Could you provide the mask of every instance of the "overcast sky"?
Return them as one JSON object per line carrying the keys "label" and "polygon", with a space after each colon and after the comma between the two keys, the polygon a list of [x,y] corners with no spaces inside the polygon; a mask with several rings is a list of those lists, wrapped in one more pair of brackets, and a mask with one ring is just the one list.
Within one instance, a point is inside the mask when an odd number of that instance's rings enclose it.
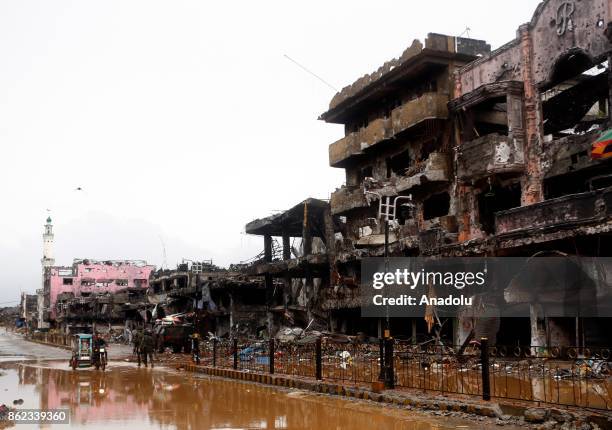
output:
{"label": "overcast sky", "polygon": [[429,31],[459,36],[469,26],[471,37],[486,39],[495,48],[515,37],[517,26],[529,20],[538,2],[534,0],[500,2],[487,0],[371,1],[246,1],[120,0],[114,1],[0,0],[0,229],[1,302],[17,299],[20,291],[34,292],[41,282],[42,231],[48,208],[54,221],[56,264],[70,265],[73,258],[144,259],[155,265],[163,264],[163,242],[170,268],[182,259],[212,259],[221,266],[246,259],[261,251],[263,239],[244,235],[245,223],[291,206],[308,197],[326,198],[344,179],[343,170],[328,167],[328,145],[342,136],[343,127],[317,121],[335,92],[283,56],[288,55],[340,89],[399,54],[416,38],[423,40]]}

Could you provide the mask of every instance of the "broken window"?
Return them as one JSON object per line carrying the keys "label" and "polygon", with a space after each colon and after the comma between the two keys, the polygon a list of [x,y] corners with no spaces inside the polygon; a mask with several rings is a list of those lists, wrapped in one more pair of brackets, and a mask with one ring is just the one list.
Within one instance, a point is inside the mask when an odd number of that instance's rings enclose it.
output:
{"label": "broken window", "polygon": [[118,279],[115,281],[116,285],[121,286],[127,286],[128,284],[128,280],[126,279]]}
{"label": "broken window", "polygon": [[134,285],[137,287],[139,287],[147,285],[147,279],[134,279]]}
{"label": "broken window", "polygon": [[507,186],[494,185],[490,182],[487,188],[478,195],[479,218],[482,229],[489,234],[494,234],[494,229],[495,213],[501,211],[521,206],[521,188],[519,183],[512,184]]}
{"label": "broken window", "polygon": [[81,282],[81,286],[91,286],[95,285],[95,281],[92,279],[82,279]]}
{"label": "broken window", "polygon": [[450,197],[449,193],[445,192],[444,193],[436,194],[426,199],[423,203],[423,219],[428,220],[438,217],[448,215],[450,208]]}
{"label": "broken window", "polygon": [[73,278],[63,278],[63,285],[73,285]]}
{"label": "broken window", "polygon": [[399,176],[404,174],[406,170],[410,167],[411,159],[409,150],[405,150],[400,153],[386,159],[387,173],[387,178],[391,177],[393,173]]}

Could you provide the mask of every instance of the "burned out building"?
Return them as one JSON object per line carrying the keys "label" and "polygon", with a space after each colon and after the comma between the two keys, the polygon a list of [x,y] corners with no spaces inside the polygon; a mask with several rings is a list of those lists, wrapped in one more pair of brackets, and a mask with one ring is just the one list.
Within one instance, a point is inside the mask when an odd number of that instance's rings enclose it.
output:
{"label": "burned out building", "polygon": [[[561,1],[547,0],[538,6],[530,22],[519,27],[516,38],[493,52],[461,68],[455,75],[454,98],[450,104],[456,135],[456,213],[459,237],[457,244],[441,245],[434,251],[446,255],[534,256],[548,254],[589,257],[607,257],[611,256],[612,198],[612,165],[609,159],[593,156],[592,145],[610,125],[610,25],[612,5],[604,0]],[[538,304],[532,304],[531,317],[500,322],[499,337],[506,341],[509,334],[533,345],[558,344],[590,345],[610,342],[606,318],[547,318]],[[610,288],[609,281],[600,278],[600,289]]]}
{"label": "burned out building", "polygon": [[147,294],[148,305],[142,309],[146,309],[145,320],[150,322],[172,315],[183,315],[183,320],[193,325],[201,334],[212,333],[220,337],[228,336],[234,332],[254,335],[266,325],[266,307],[264,282],[257,278],[252,279],[244,274],[218,267],[210,261],[200,262],[183,262],[174,270],[163,269],[153,272]]}
{"label": "burned out building", "polygon": [[124,325],[126,313],[136,309],[135,303],[142,303],[147,289],[150,275],[154,267],[141,260],[110,260],[100,261],[88,259],[75,259],[72,266],[52,266],[45,268],[42,294],[45,305],[45,321],[53,328],[58,328],[67,333],[78,327],[91,327],[96,323],[109,328],[113,325]]}
{"label": "burned out building", "polygon": [[[331,214],[339,219],[341,233],[332,267],[332,289],[328,291],[325,304],[332,317],[332,329],[351,332],[363,331],[372,335],[381,334],[375,321],[360,318],[361,299],[358,294],[361,258],[380,256],[384,254],[385,228],[379,217],[380,210],[390,210],[393,203],[398,202],[388,233],[389,253],[398,256],[415,256],[436,245],[437,241],[452,242],[457,240],[458,234],[455,210],[457,203],[454,190],[453,145],[454,131],[448,104],[453,97],[455,72],[461,67],[490,52],[490,46],[484,41],[430,33],[423,43],[417,40],[397,59],[387,62],[375,72],[365,76],[343,89],[331,100],[329,108],[320,118],[327,122],[345,124],[345,137],[329,145],[330,166],[345,169],[346,183],[330,195]],[[406,330],[411,334],[416,328],[416,321],[393,321],[397,330]]]}
{"label": "burned out building", "polygon": [[[329,146],[330,165],[346,170],[346,183],[331,195],[330,208],[340,225],[325,306],[330,312],[332,329],[350,332],[363,331],[375,334],[370,320],[360,320],[360,263],[363,258],[384,255],[385,225],[380,214],[393,214],[388,225],[388,256],[506,256],[535,257],[541,255],[609,257],[611,252],[612,204],[612,158],[592,155],[592,145],[610,126],[610,55],[612,47],[612,4],[605,0],[546,0],[539,5],[530,22],[519,27],[516,38],[493,52],[484,41],[429,34],[424,44],[416,41],[400,57],[338,92],[321,118],[327,122],[345,124],[345,136]],[[587,345],[610,343],[606,318],[548,318],[536,303],[531,305],[531,318],[457,318],[445,325],[446,336],[459,344],[472,332],[506,344],[559,345]],[[393,319],[391,332],[415,336],[428,330],[422,319]],[[609,282],[602,278],[598,288],[610,288]]]}
{"label": "burned out building", "polygon": [[330,286],[330,263],[334,257],[335,227],[328,202],[312,198],[309,198],[287,210],[262,219],[257,219],[247,224],[245,230],[247,234],[263,236],[265,249],[242,270],[249,275],[260,277],[264,283],[268,334],[274,336],[280,328],[292,326],[328,329],[328,317],[323,305],[324,292]]}
{"label": "burned out building", "polygon": [[97,292],[90,295],[76,297],[69,292],[60,293],[57,298],[54,324],[65,333],[74,333],[95,331],[105,334],[113,330],[117,333],[122,333],[125,328],[131,328],[143,322],[141,312],[146,306],[146,290],[140,287],[129,287],[111,292]]}
{"label": "burned out building", "polygon": [[22,323],[27,327],[33,329],[38,328],[38,296],[35,294],[29,294],[22,292],[21,294],[19,308],[19,318]]}

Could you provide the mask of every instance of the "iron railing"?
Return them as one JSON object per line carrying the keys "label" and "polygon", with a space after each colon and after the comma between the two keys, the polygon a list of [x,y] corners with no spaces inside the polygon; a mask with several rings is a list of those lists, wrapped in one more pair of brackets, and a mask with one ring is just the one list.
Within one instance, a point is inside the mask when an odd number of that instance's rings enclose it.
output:
{"label": "iron railing", "polygon": [[203,342],[203,363],[220,367],[359,384],[369,384],[383,380],[388,388],[409,389],[491,398],[506,399],[597,409],[612,410],[612,362],[609,348],[546,347],[520,346],[488,346],[484,340],[482,345],[473,345],[463,349],[459,346],[437,345],[416,345],[409,342],[390,339],[383,343],[341,343],[320,338],[307,342],[293,342],[237,340],[229,341]]}

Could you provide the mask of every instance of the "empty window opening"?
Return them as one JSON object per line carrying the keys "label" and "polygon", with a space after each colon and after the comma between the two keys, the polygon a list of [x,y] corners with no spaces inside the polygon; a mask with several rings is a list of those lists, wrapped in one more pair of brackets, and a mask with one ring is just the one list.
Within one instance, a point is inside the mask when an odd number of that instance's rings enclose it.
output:
{"label": "empty window opening", "polygon": [[588,181],[589,187],[590,190],[594,190],[612,187],[612,174],[609,174],[605,175],[597,176],[592,178]]}
{"label": "empty window opening", "polygon": [[468,111],[464,120],[463,129],[465,140],[472,140],[479,137],[490,134],[508,135],[508,127],[507,104],[505,97],[497,97],[482,102]]}
{"label": "empty window opening", "polygon": [[569,195],[581,193],[609,187],[612,186],[612,175],[608,174],[610,168],[605,165],[601,165],[592,168],[588,168],[575,171],[571,171],[566,174],[559,175],[545,179],[544,184],[544,189],[545,199],[551,199]]}
{"label": "empty window opening", "polygon": [[430,154],[440,149],[439,139],[434,138],[426,141],[422,144],[421,148],[419,161],[424,161],[428,159]]}
{"label": "empty window opening", "polygon": [[410,167],[411,161],[409,150],[406,150],[402,152],[386,159],[387,171],[387,178],[391,177],[393,173],[394,174],[399,176],[405,174],[406,170]]}
{"label": "empty window opening", "polygon": [[369,177],[373,177],[373,168],[372,166],[368,166],[363,168],[359,171],[359,182],[361,182],[366,179],[365,178]]}
{"label": "empty window opening", "polygon": [[401,203],[400,201],[400,205],[397,209],[397,222],[401,225],[406,225],[406,221],[413,219],[413,208],[412,204],[406,203]]}
{"label": "empty window opening", "polygon": [[438,217],[448,215],[450,208],[450,196],[447,192],[443,192],[445,193],[436,194],[430,197],[423,202],[423,219],[428,220]]}
{"label": "empty window opening", "polygon": [[542,94],[542,106],[544,121],[544,133],[559,137],[568,134],[583,133],[597,128],[608,119],[608,84],[607,69],[607,61],[594,66],[586,56],[579,54],[572,54],[557,62],[549,87]]}
{"label": "empty window opening", "polygon": [[63,278],[63,285],[73,285],[73,278]]}
{"label": "empty window opening", "polygon": [[116,282],[117,285],[120,286],[127,286],[128,284],[128,280],[126,279],[117,279]]}
{"label": "empty window opening", "polygon": [[482,192],[478,195],[479,215],[480,223],[482,228],[486,233],[490,234],[494,233],[494,229],[495,213],[501,211],[521,206],[521,188],[519,183],[515,183],[504,187],[500,185],[490,185]]}

